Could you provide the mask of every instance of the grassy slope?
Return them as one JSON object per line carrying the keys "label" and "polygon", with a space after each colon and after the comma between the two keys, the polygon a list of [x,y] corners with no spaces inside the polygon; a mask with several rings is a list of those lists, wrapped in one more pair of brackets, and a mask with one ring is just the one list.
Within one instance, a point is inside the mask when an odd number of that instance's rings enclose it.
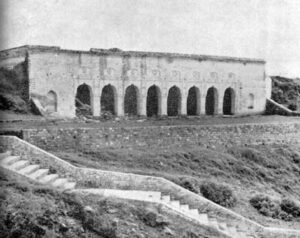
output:
{"label": "grassy slope", "polygon": [[292,110],[300,110],[300,79],[293,79],[276,76],[272,76],[272,99],[279,103],[284,105]]}
{"label": "grassy slope", "polygon": [[198,147],[182,148],[173,147],[167,150],[160,148],[123,150],[102,150],[101,152],[93,153],[89,152],[75,153],[53,152],[60,157],[78,166],[97,168],[101,169],[128,172],[161,176],[180,184],[188,180],[194,187],[194,189],[199,191],[199,185],[203,182],[208,180],[226,184],[233,188],[238,198],[238,204],[233,210],[247,217],[255,220],[265,225],[269,225],[283,227],[300,227],[300,221],[294,220],[291,223],[264,217],[258,214],[256,210],[249,205],[249,199],[258,193],[267,194],[275,198],[280,199],[284,197],[288,197],[300,201],[300,185],[299,181],[300,173],[300,146],[283,145],[262,146],[237,147],[227,148],[226,150],[210,149]]}
{"label": "grassy slope", "polygon": [[212,237],[220,237],[212,231],[202,228],[191,222],[187,222],[173,213],[166,211],[160,207],[135,201],[129,203],[124,200],[112,199],[107,199],[92,195],[85,196],[63,193],[53,190],[48,187],[39,185],[23,178],[1,168],[0,173],[0,199],[1,203],[0,218],[0,237],[73,237],[87,237],[118,238],[147,237],[151,238],[164,237]]}

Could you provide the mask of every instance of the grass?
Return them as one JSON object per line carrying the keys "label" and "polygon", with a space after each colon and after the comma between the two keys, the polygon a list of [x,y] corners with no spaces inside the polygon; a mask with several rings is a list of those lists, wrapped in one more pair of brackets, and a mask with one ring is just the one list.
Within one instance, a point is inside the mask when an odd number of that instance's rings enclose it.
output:
{"label": "grass", "polygon": [[201,185],[207,182],[212,182],[228,186],[234,193],[237,199],[237,203],[233,210],[247,217],[263,224],[284,227],[297,228],[300,224],[299,220],[295,219],[289,222],[265,217],[258,213],[257,210],[250,205],[249,200],[256,194],[260,193],[272,196],[278,199],[289,198],[293,200],[300,201],[300,186],[299,182],[300,170],[300,146],[284,145],[254,145],[245,147],[232,147],[222,150],[202,148],[198,146],[193,146],[182,148],[175,147],[166,149],[162,148],[136,149],[103,149],[97,152],[91,152],[89,151],[77,153],[53,152],[54,154],[78,166],[87,167],[123,172],[131,172],[139,174],[151,175],[164,177],[194,192],[199,193]]}

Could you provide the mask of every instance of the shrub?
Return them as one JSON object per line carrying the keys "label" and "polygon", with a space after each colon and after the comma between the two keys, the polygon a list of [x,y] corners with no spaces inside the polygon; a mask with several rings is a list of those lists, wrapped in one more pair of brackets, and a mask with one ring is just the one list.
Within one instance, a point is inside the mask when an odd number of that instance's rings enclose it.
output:
{"label": "shrub", "polygon": [[293,201],[289,199],[283,199],[281,202],[280,206],[283,211],[290,215],[291,215],[296,218],[299,217],[300,217],[300,206]]}
{"label": "shrub", "polygon": [[297,105],[294,103],[288,105],[288,109],[293,110],[291,111],[296,111],[297,109]]}
{"label": "shrub", "polygon": [[180,186],[190,191],[195,193],[199,193],[199,188],[198,181],[194,179],[183,177],[182,177],[178,183]]}
{"label": "shrub", "polygon": [[270,197],[263,195],[257,195],[250,199],[250,204],[255,208],[259,211],[258,212],[265,216],[274,218],[275,219],[279,219],[289,221],[292,219],[292,216],[283,210],[282,211],[281,206],[279,202],[271,199]]}
{"label": "shrub", "polygon": [[233,191],[227,186],[223,185],[219,185],[215,183],[211,182],[206,182],[200,186],[200,190],[203,196],[208,199],[222,206],[227,207],[234,207],[236,204],[237,200],[233,193]]}

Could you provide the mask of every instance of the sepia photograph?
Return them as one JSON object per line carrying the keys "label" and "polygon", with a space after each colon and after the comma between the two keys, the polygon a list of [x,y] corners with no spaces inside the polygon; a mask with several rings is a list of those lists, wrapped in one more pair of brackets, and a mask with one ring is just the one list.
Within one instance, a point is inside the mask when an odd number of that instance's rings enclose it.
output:
{"label": "sepia photograph", "polygon": [[300,238],[300,0],[34,0],[0,0],[0,238]]}

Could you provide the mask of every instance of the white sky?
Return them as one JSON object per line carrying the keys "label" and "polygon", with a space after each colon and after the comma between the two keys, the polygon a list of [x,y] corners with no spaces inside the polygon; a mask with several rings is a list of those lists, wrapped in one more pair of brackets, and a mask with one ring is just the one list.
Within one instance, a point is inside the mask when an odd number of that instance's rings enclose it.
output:
{"label": "white sky", "polygon": [[263,58],[267,60],[267,73],[271,75],[280,75],[294,77],[300,77],[300,19],[300,0],[294,0],[0,0],[1,13],[1,32],[0,37],[1,49],[10,48],[27,44],[53,45],[71,49],[110,48],[116,47],[126,50],[157,51],[247,57]]}

